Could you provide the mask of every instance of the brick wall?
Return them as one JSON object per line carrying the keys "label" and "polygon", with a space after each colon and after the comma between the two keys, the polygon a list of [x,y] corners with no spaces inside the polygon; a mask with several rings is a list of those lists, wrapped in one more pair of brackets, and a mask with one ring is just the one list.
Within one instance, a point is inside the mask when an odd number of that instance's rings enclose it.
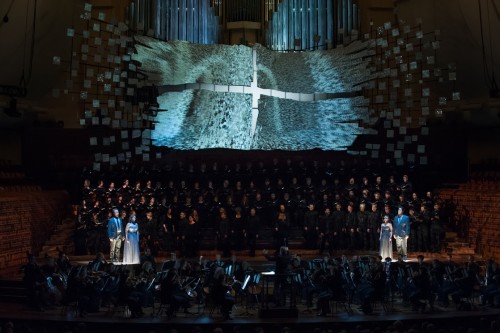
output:
{"label": "brick wall", "polygon": [[11,274],[19,271],[22,266],[26,263],[26,253],[30,252],[37,255],[44,243],[54,231],[56,224],[60,222],[63,217],[67,216],[69,209],[68,205],[69,201],[68,195],[64,192],[57,191],[35,191],[37,192],[15,193],[4,193],[0,194],[0,278],[8,278]]}

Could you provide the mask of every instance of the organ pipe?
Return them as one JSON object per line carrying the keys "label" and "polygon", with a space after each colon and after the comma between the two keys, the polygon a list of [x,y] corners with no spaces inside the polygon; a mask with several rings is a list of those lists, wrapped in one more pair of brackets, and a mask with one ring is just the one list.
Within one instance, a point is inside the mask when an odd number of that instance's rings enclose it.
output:
{"label": "organ pipe", "polygon": [[208,44],[217,43],[221,40],[220,26],[228,22],[245,21],[260,22],[266,46],[277,51],[295,51],[300,50],[323,49],[350,41],[354,30],[359,30],[359,0],[167,0],[133,0],[129,6],[130,27],[138,33],[148,34],[161,40],[185,40],[194,43]]}

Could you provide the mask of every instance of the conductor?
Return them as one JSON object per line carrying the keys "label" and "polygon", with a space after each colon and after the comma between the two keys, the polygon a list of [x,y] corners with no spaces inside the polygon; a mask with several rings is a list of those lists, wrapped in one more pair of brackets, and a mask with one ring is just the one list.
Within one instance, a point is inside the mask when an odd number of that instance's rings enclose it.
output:
{"label": "conductor", "polygon": [[[276,262],[275,269],[274,294],[274,299],[276,307],[279,307],[285,305],[286,299],[286,295],[287,279],[291,272],[291,268],[292,258],[288,251],[288,247],[284,246],[280,246],[279,253],[273,256],[267,254],[267,250],[264,250],[264,254],[267,259]],[[291,308],[295,303],[292,296],[290,302]]]}

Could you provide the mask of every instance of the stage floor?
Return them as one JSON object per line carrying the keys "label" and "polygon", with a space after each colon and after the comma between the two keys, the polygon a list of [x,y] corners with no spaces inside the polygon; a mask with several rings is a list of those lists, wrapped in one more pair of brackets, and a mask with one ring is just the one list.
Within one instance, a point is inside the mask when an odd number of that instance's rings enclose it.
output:
{"label": "stage floor", "polygon": [[111,327],[115,330],[119,325],[121,333],[130,332],[171,332],[166,328],[174,328],[181,332],[192,332],[196,326],[202,327],[202,332],[210,332],[217,327],[223,328],[225,332],[232,332],[235,326],[240,327],[242,332],[254,332],[255,327],[264,327],[266,332],[281,332],[282,327],[290,327],[293,332],[303,332],[325,327],[342,329],[352,327],[373,328],[377,327],[385,329],[397,321],[402,321],[407,329],[424,321],[431,321],[437,325],[447,327],[450,323],[457,324],[462,321],[471,327],[479,323],[480,318],[485,317],[491,319],[500,318],[500,309],[495,308],[475,306],[467,311],[460,310],[452,305],[447,308],[436,306],[432,310],[427,308],[422,312],[414,312],[408,304],[403,304],[399,299],[385,308],[379,303],[375,304],[373,313],[368,315],[361,312],[356,305],[352,305],[353,313],[348,313],[344,308],[332,309],[332,313],[325,317],[316,316],[316,310],[307,308],[300,301],[297,305],[298,318],[261,318],[258,307],[247,308],[242,304],[238,304],[234,307],[231,320],[223,320],[222,315],[216,311],[210,315],[210,309],[193,305],[189,310],[189,315],[182,312],[177,313],[175,317],[168,319],[164,314],[157,316],[159,304],[154,308],[144,308],[144,316],[137,318],[124,318],[124,307],[119,307],[115,309],[101,308],[100,312],[87,314],[84,318],[77,314],[74,306],[48,308],[43,312],[33,310],[22,304],[0,303],[0,320],[4,322],[11,321],[17,324],[28,323],[36,327],[50,327],[56,329],[66,327],[73,327],[83,324],[88,328],[88,332],[108,332]]}

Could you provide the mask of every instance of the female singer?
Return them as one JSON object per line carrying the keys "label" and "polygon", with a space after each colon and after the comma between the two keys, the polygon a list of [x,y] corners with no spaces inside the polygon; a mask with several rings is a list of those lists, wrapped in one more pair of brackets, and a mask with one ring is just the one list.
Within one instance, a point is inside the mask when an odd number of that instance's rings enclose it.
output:
{"label": "female singer", "polygon": [[379,241],[380,239],[380,256],[384,259],[388,257],[392,259],[393,258],[392,243],[392,232],[393,230],[392,225],[389,221],[389,216],[385,215],[383,219],[383,223],[381,224]]}
{"label": "female singer", "polygon": [[123,260],[123,264],[127,264],[132,265],[140,263],[139,236],[139,230],[138,225],[136,221],[136,215],[132,214],[130,217],[129,222],[126,226],[125,231],[126,238],[125,239],[124,251]]}

